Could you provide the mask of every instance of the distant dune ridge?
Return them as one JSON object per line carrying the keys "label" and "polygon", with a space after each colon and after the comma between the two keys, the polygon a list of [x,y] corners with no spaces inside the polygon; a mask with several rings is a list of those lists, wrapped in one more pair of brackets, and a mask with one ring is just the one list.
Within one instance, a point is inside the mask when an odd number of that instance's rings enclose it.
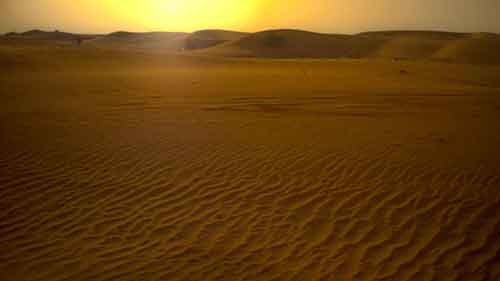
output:
{"label": "distant dune ridge", "polygon": [[80,34],[76,34],[64,32],[57,31],[44,31],[36,29],[25,32],[21,33],[11,32],[3,36],[10,37],[41,40],[62,41],[69,41],[76,40],[79,38],[86,40],[92,39],[103,35]]}
{"label": "distant dune ridge", "polygon": [[4,37],[15,38],[45,40],[64,42],[73,42],[80,39],[86,44],[97,47],[106,48],[133,48],[146,50],[169,51],[189,51],[198,54],[228,57],[299,58],[373,58],[422,60],[437,60],[463,63],[500,64],[500,38],[499,34],[483,33],[460,33],[429,31],[387,31],[359,33],[354,35],[326,34],[297,30],[270,30],[253,33],[248,33],[214,29],[197,31],[192,33],[174,32],[152,32],[138,33],[121,31],[103,35],[86,35],[61,32],[49,32],[38,30],[34,30],[22,33],[7,33]]}
{"label": "distant dune ridge", "polygon": [[102,36],[87,41],[86,43],[97,47],[112,48],[128,48],[151,49],[160,49],[173,50],[177,51],[183,48],[185,40],[189,34],[187,33],[161,32],[154,32],[136,33],[121,31]]}
{"label": "distant dune ridge", "polygon": [[225,43],[239,40],[249,35],[249,33],[237,32],[222,30],[202,30],[193,33],[186,38],[185,43],[185,48],[189,50],[210,48],[211,47]]}

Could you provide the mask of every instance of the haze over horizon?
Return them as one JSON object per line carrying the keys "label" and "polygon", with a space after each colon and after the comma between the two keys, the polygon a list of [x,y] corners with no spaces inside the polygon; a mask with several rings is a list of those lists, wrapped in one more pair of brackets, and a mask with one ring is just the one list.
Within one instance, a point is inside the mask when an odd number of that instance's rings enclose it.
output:
{"label": "haze over horizon", "polygon": [[500,33],[500,22],[497,18],[497,14],[500,9],[500,2],[495,0],[468,1],[464,0],[417,1],[413,0],[404,1],[386,0],[376,2],[364,0],[345,1],[337,0],[330,1],[324,0],[290,0],[286,4],[268,0],[243,0],[239,1],[221,0],[210,1],[198,0],[148,0],[144,1],[134,0],[76,0],[71,2],[59,0],[3,0],[0,4],[0,33],[15,31],[20,32],[32,29],[57,30],[82,33],[106,33],[119,30],[136,31],[171,31],[188,32],[208,28],[227,29],[252,32],[266,29],[293,28],[328,33],[354,33],[377,30],[435,30],[465,32],[489,32]]}

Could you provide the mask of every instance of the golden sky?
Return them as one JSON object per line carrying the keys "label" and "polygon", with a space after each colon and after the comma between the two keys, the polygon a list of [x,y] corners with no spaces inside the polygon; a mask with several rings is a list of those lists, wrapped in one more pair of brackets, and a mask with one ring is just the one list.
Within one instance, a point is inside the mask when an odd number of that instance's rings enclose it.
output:
{"label": "golden sky", "polygon": [[348,0],[294,0],[282,1],[260,0],[39,0],[0,0],[0,32],[23,31],[36,28],[50,30],[55,29],[80,33],[110,32],[118,30],[139,31],[191,31],[209,28],[217,28],[247,31],[254,31],[278,28],[296,28],[328,33],[353,33],[372,30],[395,29],[432,29],[436,30],[500,32],[500,0]]}

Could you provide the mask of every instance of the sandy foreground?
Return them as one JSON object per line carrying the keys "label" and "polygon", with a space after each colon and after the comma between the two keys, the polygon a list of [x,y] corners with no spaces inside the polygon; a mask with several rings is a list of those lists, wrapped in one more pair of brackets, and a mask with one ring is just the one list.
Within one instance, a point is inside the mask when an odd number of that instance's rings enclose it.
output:
{"label": "sandy foreground", "polygon": [[0,280],[477,280],[500,280],[500,67],[493,66],[381,60],[313,60],[229,59],[76,48],[1,46],[0,59]]}

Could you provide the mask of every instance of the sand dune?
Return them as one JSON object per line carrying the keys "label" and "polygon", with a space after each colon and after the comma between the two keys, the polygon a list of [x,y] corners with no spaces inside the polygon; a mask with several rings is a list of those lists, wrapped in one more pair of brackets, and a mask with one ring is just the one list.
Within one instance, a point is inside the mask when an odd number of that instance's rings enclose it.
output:
{"label": "sand dune", "polygon": [[500,56],[497,51],[500,45],[500,36],[496,34],[474,33],[459,33],[428,31],[391,31],[369,32],[354,35],[324,34],[298,30],[271,30],[254,33],[247,33],[223,30],[203,30],[191,33],[161,32],[136,33],[120,31],[105,35],[82,35],[60,32],[47,32],[36,30],[20,34],[9,34],[2,37],[30,40],[38,40],[73,43],[79,38],[84,40],[85,45],[102,48],[113,49],[125,49],[149,51],[184,52],[209,56],[269,58],[366,58],[389,59],[420,60],[430,61],[434,60],[457,63],[484,64],[500,64]]}
{"label": "sand dune", "polygon": [[238,40],[248,35],[248,33],[230,31],[222,30],[202,30],[193,33],[186,39],[185,44],[185,48],[189,50],[203,49],[215,46],[224,43]]}
{"label": "sand dune", "polygon": [[[112,50],[81,46],[30,48],[1,41],[0,66],[10,74],[0,76],[0,183],[0,280],[18,281],[109,280],[361,280],[453,280],[500,280],[500,191],[500,133],[500,66],[428,62],[355,59],[329,60],[258,60],[151,53],[126,49]],[[324,35],[311,35],[321,41]],[[293,33],[291,37],[310,36]]]}
{"label": "sand dune", "polygon": [[488,64],[498,64],[500,61],[497,50],[500,45],[500,36],[495,34],[479,33],[455,33],[441,32],[419,31],[415,32],[405,31],[397,32],[380,32],[362,33],[361,35],[374,37],[387,40],[374,54],[375,57],[415,59],[432,59],[463,63]]}
{"label": "sand dune", "polygon": [[87,40],[85,44],[98,47],[105,48],[129,49],[152,50],[177,51],[183,50],[185,40],[189,34],[185,33],[165,32],[157,32],[135,33],[120,31],[122,32],[116,32],[91,40]]}
{"label": "sand dune", "polygon": [[379,31],[367,32],[359,33],[358,35],[373,37],[386,38],[391,39],[399,37],[410,37],[423,39],[446,40],[451,40],[463,38],[468,36],[470,34],[466,33],[445,32],[439,31],[414,31],[397,30],[393,31]]}
{"label": "sand dune", "polygon": [[319,58],[340,58],[344,57],[357,58],[366,56],[374,48],[379,44],[379,40],[368,38],[360,38],[347,35],[338,35],[322,34],[296,30],[272,30],[252,34],[236,41],[221,45],[215,47],[207,50],[207,54],[214,54],[230,56],[269,57],[280,58],[278,57],[296,58],[300,57]]}
{"label": "sand dune", "polygon": [[227,30],[207,29],[208,30],[203,30],[197,31],[191,34],[200,38],[201,39],[214,40],[229,41],[233,41],[238,40],[244,37],[249,35],[249,33],[232,31]]}
{"label": "sand dune", "polygon": [[438,39],[431,39],[405,36],[403,37],[399,37],[387,39],[381,46],[372,52],[371,56],[375,58],[385,58],[408,59],[427,59],[433,56],[437,52],[443,48],[449,43],[448,40]]}
{"label": "sand dune", "polygon": [[425,31],[413,31],[373,32],[351,35],[343,35],[321,34],[295,30],[275,30],[256,33],[245,37],[238,40],[206,49],[204,53],[212,55],[219,55],[231,57],[269,57],[278,58],[282,57],[291,58],[305,57],[310,58],[378,58],[422,60],[442,60],[450,62],[489,64],[499,64],[499,59],[496,51],[500,43],[500,36],[492,34],[487,35]]}
{"label": "sand dune", "polygon": [[31,30],[26,32],[20,33],[13,33],[13,32],[5,34],[6,37],[17,38],[21,38],[33,40],[38,40],[53,41],[60,42],[71,41],[75,41],[78,39],[86,40],[95,38],[101,36],[99,35],[82,34],[78,34],[56,31]]}
{"label": "sand dune", "polygon": [[500,36],[495,34],[472,34],[472,35],[450,43],[442,48],[431,57],[447,61],[468,63],[493,64],[500,64],[500,52],[496,51],[500,49]]}

